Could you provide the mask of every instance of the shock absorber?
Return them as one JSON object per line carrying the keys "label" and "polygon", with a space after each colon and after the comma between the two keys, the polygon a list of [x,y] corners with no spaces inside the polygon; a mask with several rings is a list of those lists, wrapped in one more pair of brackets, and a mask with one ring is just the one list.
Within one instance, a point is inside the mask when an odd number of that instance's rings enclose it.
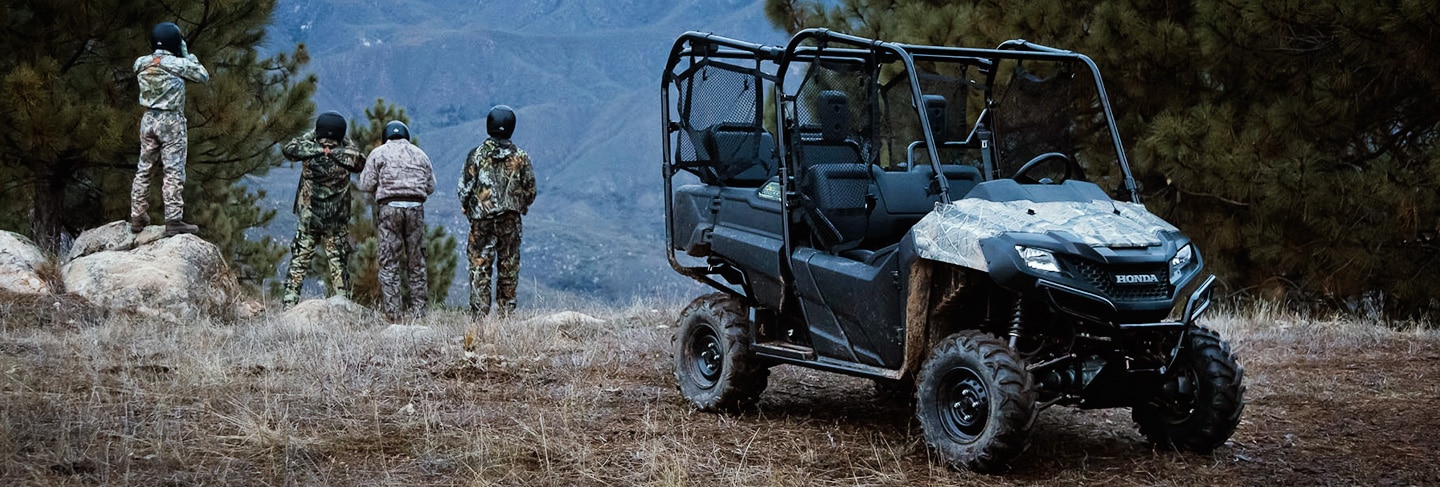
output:
{"label": "shock absorber", "polygon": [[1014,302],[1014,306],[1011,323],[1008,331],[1009,341],[1009,347],[1013,350],[1017,350],[1018,342],[1020,338],[1024,321],[1024,310],[1023,301],[1020,296],[1016,296]]}

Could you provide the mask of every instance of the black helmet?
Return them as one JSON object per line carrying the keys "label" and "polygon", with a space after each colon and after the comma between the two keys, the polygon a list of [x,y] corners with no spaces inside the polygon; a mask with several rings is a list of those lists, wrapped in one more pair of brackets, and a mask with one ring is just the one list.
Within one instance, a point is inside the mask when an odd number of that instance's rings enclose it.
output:
{"label": "black helmet", "polygon": [[315,128],[315,137],[330,139],[336,141],[340,141],[344,139],[346,132],[346,122],[343,116],[335,111],[327,111],[317,117]]}
{"label": "black helmet", "polygon": [[176,56],[181,56],[181,51],[182,35],[178,26],[171,22],[163,22],[153,26],[150,36],[150,41],[152,48],[166,50]]}
{"label": "black helmet", "polygon": [[396,120],[387,123],[384,132],[386,140],[401,138],[408,140],[410,139],[408,128],[403,122]]}
{"label": "black helmet", "polygon": [[515,114],[511,108],[505,105],[497,105],[490,110],[487,119],[487,131],[490,136],[502,139],[509,139],[513,133],[515,128],[516,120]]}

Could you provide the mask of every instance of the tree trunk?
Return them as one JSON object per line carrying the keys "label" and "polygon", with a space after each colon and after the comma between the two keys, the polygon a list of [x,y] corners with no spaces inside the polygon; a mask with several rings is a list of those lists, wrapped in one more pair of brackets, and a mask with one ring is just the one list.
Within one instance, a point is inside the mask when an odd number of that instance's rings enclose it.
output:
{"label": "tree trunk", "polygon": [[60,171],[56,171],[47,163],[35,169],[37,177],[34,183],[33,204],[32,235],[37,245],[47,252],[58,253],[60,249],[60,240],[63,221],[62,208],[66,178]]}

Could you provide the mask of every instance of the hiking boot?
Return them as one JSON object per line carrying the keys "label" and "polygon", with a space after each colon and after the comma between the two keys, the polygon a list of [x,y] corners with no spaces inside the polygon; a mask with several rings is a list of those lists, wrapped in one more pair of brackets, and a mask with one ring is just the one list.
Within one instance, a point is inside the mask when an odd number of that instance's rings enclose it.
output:
{"label": "hiking boot", "polygon": [[137,216],[132,216],[129,221],[129,228],[132,233],[139,233],[143,231],[144,227],[148,226],[150,222],[148,214],[142,214]]}
{"label": "hiking boot", "polygon": [[166,222],[164,236],[168,237],[180,234],[194,234],[198,232],[198,226],[180,221],[182,222]]}

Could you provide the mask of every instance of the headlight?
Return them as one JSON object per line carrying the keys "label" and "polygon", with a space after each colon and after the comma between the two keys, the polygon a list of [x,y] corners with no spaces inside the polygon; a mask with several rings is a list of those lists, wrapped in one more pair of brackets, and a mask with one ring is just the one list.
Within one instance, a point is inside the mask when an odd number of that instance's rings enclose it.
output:
{"label": "headlight", "polygon": [[1179,249],[1170,261],[1170,282],[1174,285],[1182,276],[1182,271],[1190,265],[1193,259],[1193,253],[1190,245],[1188,244]]}
{"label": "headlight", "polygon": [[1057,261],[1053,253],[1047,250],[1032,248],[1021,246],[1016,246],[1016,249],[1022,259],[1027,266],[1035,270],[1047,272],[1059,273],[1060,271]]}

